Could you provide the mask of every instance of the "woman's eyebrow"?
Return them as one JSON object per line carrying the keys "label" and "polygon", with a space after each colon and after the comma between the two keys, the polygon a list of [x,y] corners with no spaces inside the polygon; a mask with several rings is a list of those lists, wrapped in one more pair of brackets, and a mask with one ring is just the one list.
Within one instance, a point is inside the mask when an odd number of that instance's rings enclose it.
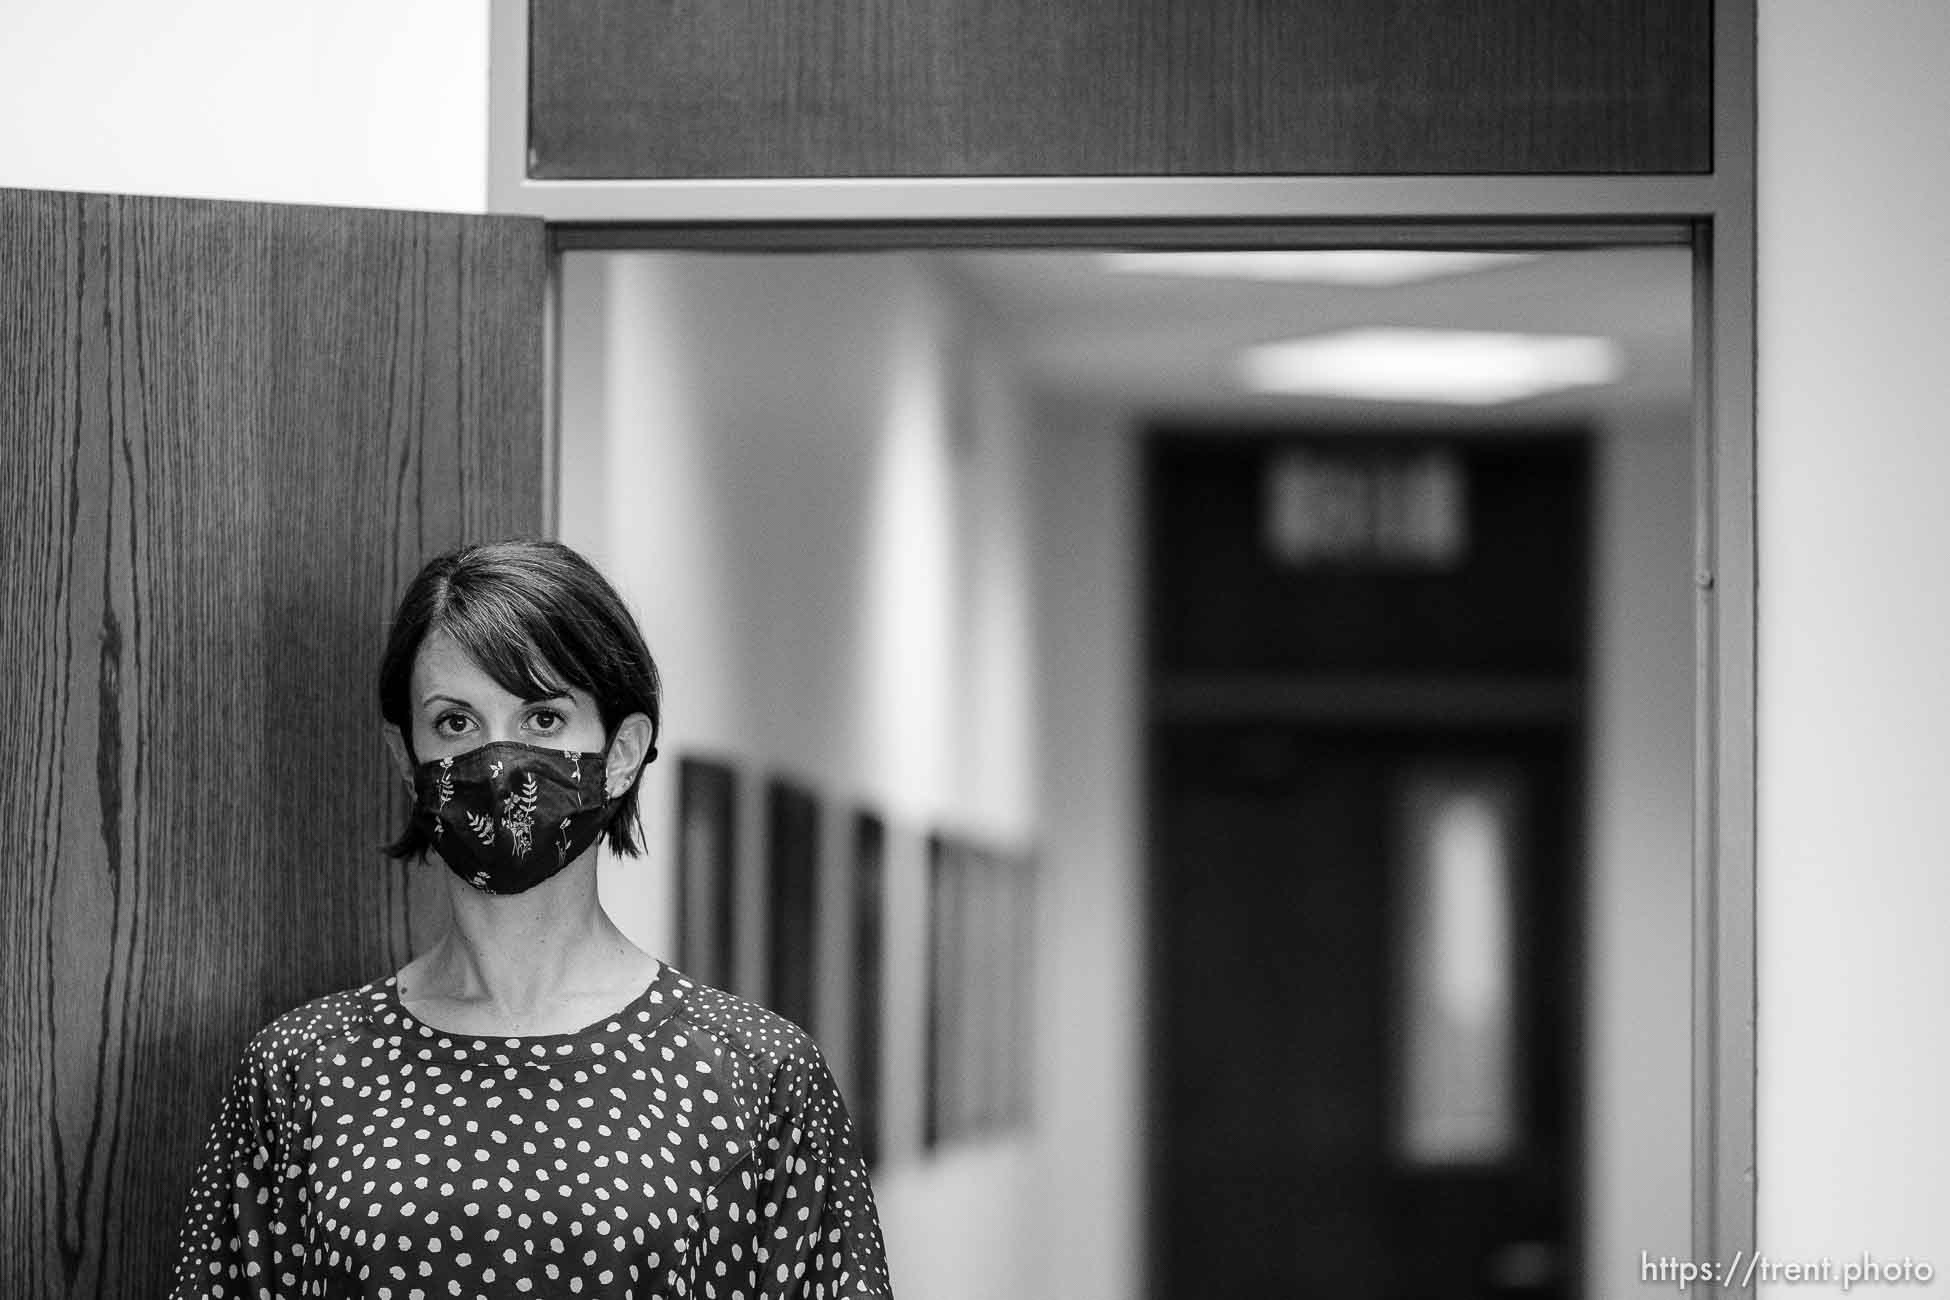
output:
{"label": "woman's eyebrow", "polygon": [[[442,702],[448,703],[471,709],[471,702],[463,698],[437,692],[423,697],[421,704],[423,708]],[[523,698],[522,703],[526,705],[545,703],[574,703],[573,698],[567,691],[552,694]]]}

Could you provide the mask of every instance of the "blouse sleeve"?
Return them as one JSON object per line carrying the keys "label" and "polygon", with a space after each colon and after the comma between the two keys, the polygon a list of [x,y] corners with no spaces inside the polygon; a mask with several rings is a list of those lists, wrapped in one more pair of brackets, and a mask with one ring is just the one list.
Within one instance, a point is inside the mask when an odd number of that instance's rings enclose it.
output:
{"label": "blouse sleeve", "polygon": [[181,1224],[177,1262],[168,1300],[265,1300],[293,1293],[302,1275],[303,1244],[297,1217],[302,1170],[293,1163],[291,1087],[264,1035],[260,1033],[233,1074],[216,1120],[209,1131]]}
{"label": "blouse sleeve", "polygon": [[759,1300],[862,1300],[891,1297],[884,1247],[867,1171],[855,1145],[847,1112],[825,1061],[814,1048],[808,1056],[792,1058],[780,1070],[773,1089],[773,1125],[757,1153],[756,1213],[761,1259]]}

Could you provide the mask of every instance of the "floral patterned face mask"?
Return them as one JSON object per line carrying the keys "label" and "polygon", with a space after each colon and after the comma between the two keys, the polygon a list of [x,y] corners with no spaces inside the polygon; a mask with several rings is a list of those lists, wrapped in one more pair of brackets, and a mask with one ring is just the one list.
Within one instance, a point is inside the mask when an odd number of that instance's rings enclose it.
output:
{"label": "floral patterned face mask", "polygon": [[503,895],[522,893],[558,873],[593,844],[613,814],[616,802],[605,795],[605,755],[498,741],[459,755],[430,761],[416,767],[414,819],[432,846],[456,874],[484,893]]}

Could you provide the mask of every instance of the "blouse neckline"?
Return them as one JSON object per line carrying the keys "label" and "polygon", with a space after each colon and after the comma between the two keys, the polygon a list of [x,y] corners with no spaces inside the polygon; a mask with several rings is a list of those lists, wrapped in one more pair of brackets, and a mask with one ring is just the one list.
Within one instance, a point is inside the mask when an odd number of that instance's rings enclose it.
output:
{"label": "blouse neckline", "polygon": [[473,1035],[444,1029],[421,1020],[403,1005],[397,973],[380,980],[373,994],[379,1025],[392,1031],[396,1046],[417,1045],[424,1060],[437,1052],[462,1060],[473,1059],[505,1066],[520,1061],[539,1065],[562,1059],[583,1059],[641,1045],[642,1037],[652,1032],[675,1012],[692,985],[689,979],[661,960],[655,974],[643,990],[625,1006],[578,1029],[557,1033],[508,1036]]}

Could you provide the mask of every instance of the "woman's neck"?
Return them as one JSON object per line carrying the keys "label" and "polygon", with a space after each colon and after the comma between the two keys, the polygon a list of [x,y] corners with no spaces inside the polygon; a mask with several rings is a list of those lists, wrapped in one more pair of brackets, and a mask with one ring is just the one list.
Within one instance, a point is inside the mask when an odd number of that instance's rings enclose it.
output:
{"label": "woman's neck", "polygon": [[447,872],[453,920],[443,938],[399,973],[400,997],[422,1018],[463,1032],[508,1034],[562,1032],[593,1021],[623,1006],[655,976],[659,964],[618,929],[599,903],[592,852],[550,879],[516,896],[488,896]]}

